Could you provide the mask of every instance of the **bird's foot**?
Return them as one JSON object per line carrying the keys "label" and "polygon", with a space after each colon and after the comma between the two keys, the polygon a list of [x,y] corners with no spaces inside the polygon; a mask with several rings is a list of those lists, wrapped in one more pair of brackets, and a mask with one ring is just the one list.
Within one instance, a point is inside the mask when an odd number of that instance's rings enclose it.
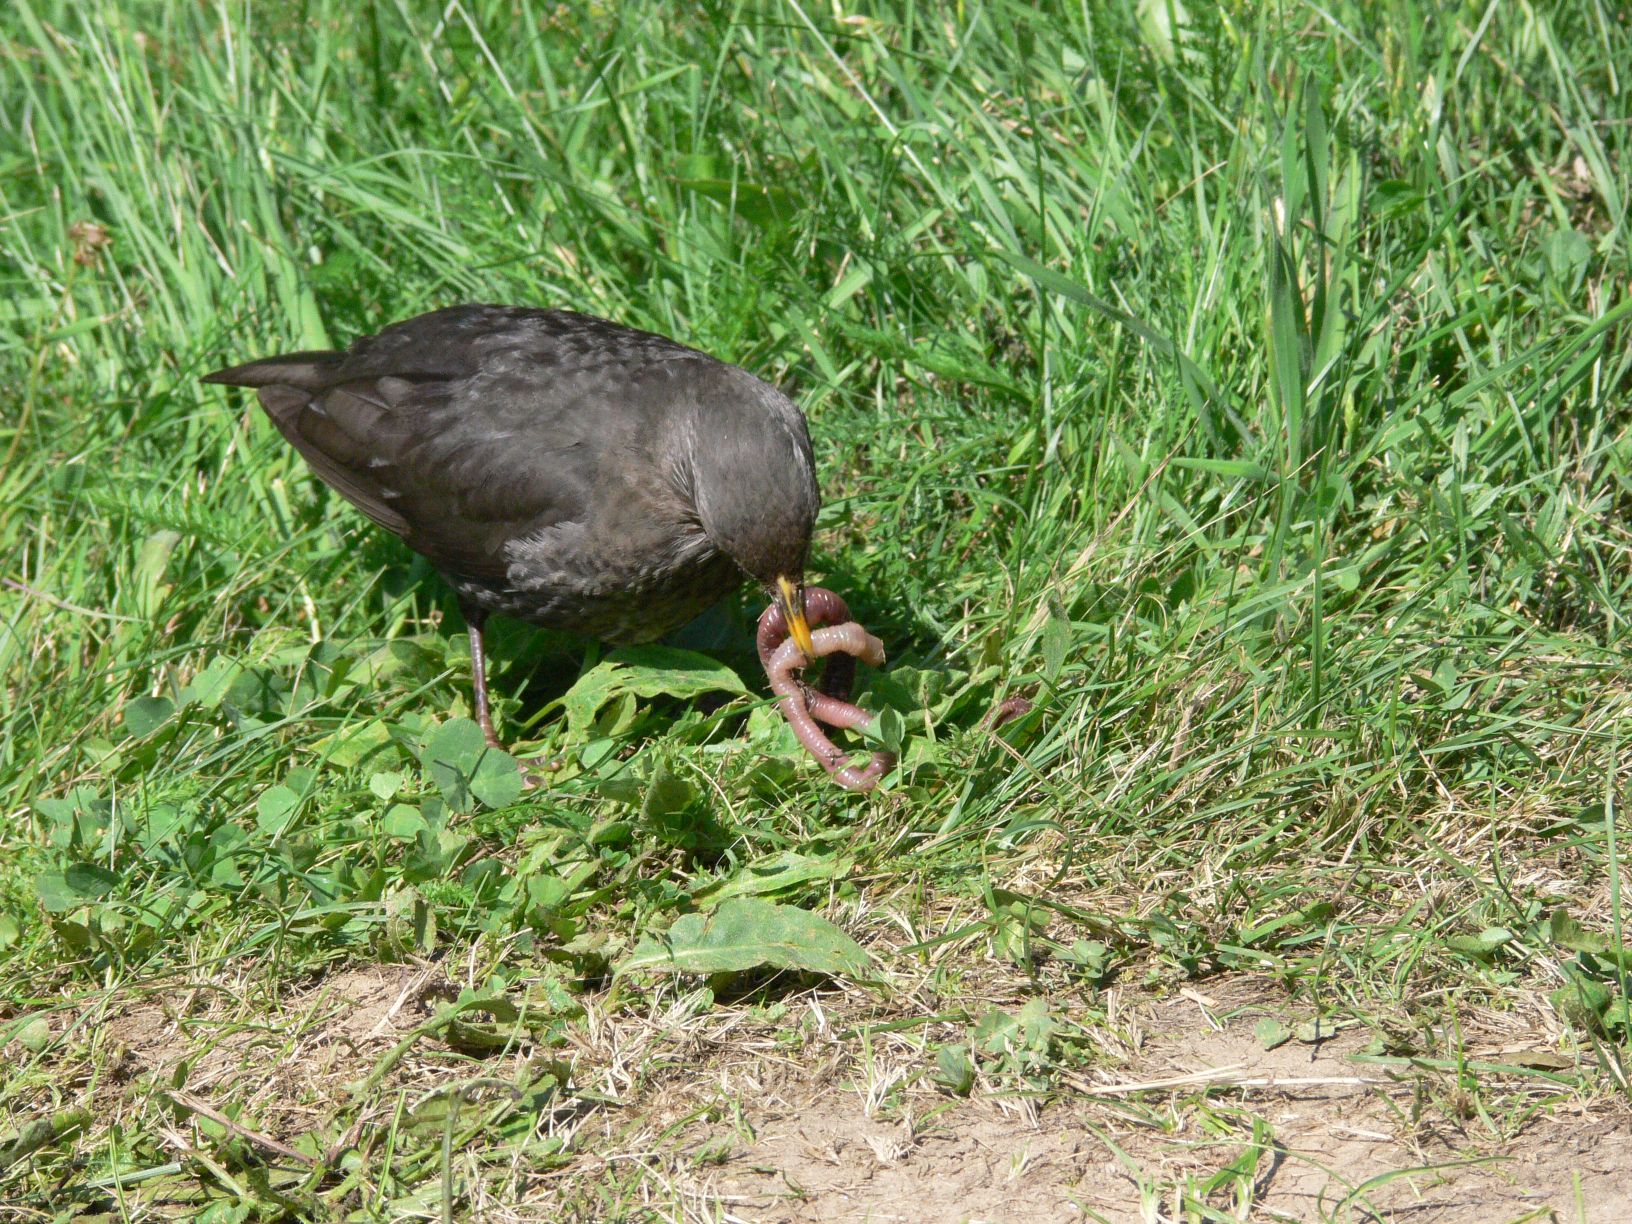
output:
{"label": "bird's foot", "polygon": [[486,710],[478,720],[488,746],[512,757],[523,776],[524,789],[531,790],[545,786],[549,776],[559,772],[566,766],[566,760],[562,755],[554,754],[525,757],[516,753],[497,736]]}

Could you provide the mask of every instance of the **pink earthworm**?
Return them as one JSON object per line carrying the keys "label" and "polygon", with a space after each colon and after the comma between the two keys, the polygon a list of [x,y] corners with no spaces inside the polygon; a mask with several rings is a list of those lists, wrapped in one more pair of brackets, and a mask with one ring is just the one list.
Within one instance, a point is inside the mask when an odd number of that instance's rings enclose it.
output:
{"label": "pink earthworm", "polygon": [[871,790],[896,761],[893,754],[878,750],[864,768],[849,765],[848,754],[836,747],[818,723],[854,731],[870,725],[874,716],[849,702],[856,658],[874,667],[882,666],[885,652],[879,640],[850,620],[848,608],[839,596],[822,588],[808,588],[805,594],[806,615],[813,627],[812,638],[816,656],[830,659],[819,688],[812,689],[795,675],[808,664],[797,644],[790,639],[780,607],[774,604],[761,616],[756,644],[773,691],[797,739],[842,788],[855,791]]}
{"label": "pink earthworm", "polygon": [[[859,707],[803,685],[794,674],[806,664],[797,643],[790,639],[775,651],[766,673],[797,739],[844,789],[859,791],[872,790],[895,762],[893,753],[876,751],[866,767],[858,769],[848,763],[848,754],[836,747],[818,724],[818,720],[834,727],[855,730],[870,725],[874,716]],[[813,630],[813,641],[818,658],[838,652],[857,657],[873,666],[881,665],[885,657],[881,643],[854,622]]]}
{"label": "pink earthworm", "polygon": [[[844,599],[827,588],[811,587],[805,589],[804,602],[808,624],[812,628],[849,622],[852,616]],[[760,660],[769,675],[772,656],[789,635],[781,603],[773,603],[760,617],[756,639],[756,646]],[[847,654],[841,653],[828,658],[818,687],[822,693],[841,702],[847,702],[852,692],[855,674],[855,659]]]}
{"label": "pink earthworm", "polygon": [[1034,703],[1029,695],[1016,695],[1009,697],[997,705],[987,716],[987,726],[993,730],[1027,715],[1034,707]]}

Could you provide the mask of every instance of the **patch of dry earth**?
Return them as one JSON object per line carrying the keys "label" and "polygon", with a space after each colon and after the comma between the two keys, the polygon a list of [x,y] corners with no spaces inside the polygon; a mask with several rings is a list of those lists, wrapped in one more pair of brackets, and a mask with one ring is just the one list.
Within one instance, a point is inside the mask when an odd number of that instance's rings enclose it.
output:
{"label": "patch of dry earth", "polygon": [[[1032,1221],[1173,1219],[1175,1185],[1198,1187],[1244,1149],[1242,1137],[1219,1140],[1190,1109],[1164,1114],[1160,1129],[1117,1105],[1115,1095],[1066,1094],[1031,1119],[1027,1110],[989,1100],[969,1102],[913,1126],[868,1118],[860,1094],[830,1090],[747,1110],[755,1141],[737,1150],[697,1191],[720,1202],[736,1218],[761,1224],[793,1224],[797,1221],[1019,1224]],[[1149,1062],[1117,1078],[1123,1084],[1231,1068],[1231,1074],[1276,1082],[1214,1095],[1214,1106],[1263,1119],[1273,1130],[1273,1146],[1257,1166],[1251,1219],[1385,1221],[1479,1224],[1521,1219],[1632,1221],[1632,1114],[1612,1106],[1579,1114],[1539,1113],[1513,1138],[1498,1141],[1434,1124],[1410,1125],[1414,1087],[1348,1058],[1361,1043],[1340,1037],[1314,1047],[1290,1043],[1266,1052],[1243,1021],[1216,1032],[1171,1034],[1152,1041]],[[1224,1190],[1208,1201],[1227,1212],[1233,1206]]]}

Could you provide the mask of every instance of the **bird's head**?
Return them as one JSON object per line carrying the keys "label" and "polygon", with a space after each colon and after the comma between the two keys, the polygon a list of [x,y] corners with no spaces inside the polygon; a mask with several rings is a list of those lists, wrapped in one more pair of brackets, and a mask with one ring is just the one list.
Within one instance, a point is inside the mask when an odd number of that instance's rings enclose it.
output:
{"label": "bird's head", "polygon": [[715,548],[729,556],[781,606],[792,637],[810,659],[815,655],[804,608],[804,570],[819,499],[808,432],[800,409],[777,390],[736,368],[728,366],[714,397],[699,397],[691,449],[691,490],[701,526]]}

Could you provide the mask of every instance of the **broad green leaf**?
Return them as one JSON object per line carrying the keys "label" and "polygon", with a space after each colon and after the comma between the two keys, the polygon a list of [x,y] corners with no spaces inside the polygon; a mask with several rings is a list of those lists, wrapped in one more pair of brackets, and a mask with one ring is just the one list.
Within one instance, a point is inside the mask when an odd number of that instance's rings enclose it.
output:
{"label": "broad green leaf", "polygon": [[393,947],[401,950],[427,954],[434,950],[437,930],[435,909],[411,886],[399,886],[391,890],[384,898],[385,934],[387,942]]}
{"label": "broad green leaf", "polygon": [[1170,63],[1176,60],[1182,37],[1188,32],[1190,18],[1185,5],[1178,0],[1139,0],[1135,10],[1138,27],[1147,46],[1161,59]]}
{"label": "broad green leaf", "polygon": [[37,877],[35,883],[35,892],[42,905],[48,912],[61,913],[75,908],[83,903],[83,898],[69,888],[61,871],[46,871]]}
{"label": "broad green leaf", "polygon": [[642,816],[645,821],[650,822],[685,811],[697,797],[697,788],[686,779],[676,774],[665,765],[659,763],[645,792],[642,804]]}
{"label": "broad green leaf", "polygon": [[771,895],[818,881],[841,878],[848,874],[853,863],[851,859],[806,855],[793,851],[782,851],[743,865],[726,880],[704,887],[693,894],[694,903],[705,906],[717,906],[733,897]]}
{"label": "broad green leaf", "polygon": [[1061,960],[1079,967],[1083,976],[1097,983],[1107,977],[1110,971],[1112,958],[1109,946],[1105,941],[1076,939],[1069,947],[1060,947],[1054,954]]}
{"label": "broad green leaf", "polygon": [[1295,1025],[1292,1036],[1299,1042],[1305,1044],[1315,1044],[1332,1039],[1337,1033],[1359,1022],[1353,1019],[1336,1019],[1328,1017],[1315,1017]]}
{"label": "broad green leaf", "polygon": [[1016,1016],[1000,1009],[994,1009],[983,1016],[976,1024],[971,1033],[971,1037],[981,1052],[989,1055],[998,1056],[1009,1052],[1014,1041],[1020,1034],[1020,1023]]}
{"label": "broad green leaf", "polygon": [[1475,936],[1451,936],[1446,941],[1446,945],[1452,950],[1470,956],[1486,960],[1498,949],[1513,939],[1512,931],[1501,927],[1488,927]]}
{"label": "broad green leaf", "polygon": [[244,882],[242,874],[234,862],[227,858],[219,858],[212,865],[208,876],[212,883],[226,889],[235,889],[242,886]]}
{"label": "broad green leaf", "polygon": [[1609,954],[1613,947],[1611,941],[1604,936],[1587,930],[1563,909],[1554,909],[1549,919],[1548,930],[1549,937],[1553,943],[1573,951],[1597,954]]}
{"label": "broad green leaf", "polygon": [[110,824],[112,809],[110,801],[100,798],[91,787],[76,787],[61,799],[37,799],[33,805],[36,812],[50,826],[50,844],[62,849],[95,847]]}
{"label": "broad green leaf", "polygon": [[647,935],[617,968],[617,975],[644,970],[707,974],[739,972],[762,967],[859,976],[868,972],[868,956],[848,935],[824,918],[804,910],[741,896],[728,901],[710,914],[686,914],[660,935]]}
{"label": "broad green leaf", "polygon": [[1624,1033],[1632,1030],[1632,1006],[1625,997],[1616,997],[1604,1011],[1601,1019],[1605,1027],[1620,1030]]}
{"label": "broad green leaf", "polygon": [[238,659],[226,656],[216,656],[193,679],[184,691],[188,698],[197,702],[206,709],[217,709],[226,697],[233,683],[243,670],[243,665]]}
{"label": "broad green leaf", "polygon": [[14,1031],[13,1038],[27,1050],[35,1054],[40,1053],[50,1045],[52,1038],[52,1033],[48,1018],[42,1014],[31,1018]]}
{"label": "broad green leaf", "polygon": [[1293,1030],[1280,1020],[1272,1017],[1266,1017],[1258,1021],[1254,1027],[1254,1036],[1264,1050],[1272,1050],[1291,1040],[1294,1035]]}
{"label": "broad green leaf", "polygon": [[1043,673],[1045,679],[1052,682],[1059,676],[1070,649],[1072,638],[1071,622],[1058,602],[1050,599],[1049,614],[1044,624],[1041,635],[1041,646],[1044,664]]}
{"label": "broad green leaf", "polygon": [[110,870],[93,864],[75,863],[62,870],[42,873],[36,880],[36,893],[44,907],[51,912],[62,913],[107,895],[117,886],[119,877]]}
{"label": "broad green leaf", "polygon": [[566,880],[552,875],[542,875],[528,878],[525,884],[526,903],[530,909],[555,910],[570,898],[574,886]]}
{"label": "broad green leaf", "polygon": [[1556,1010],[1569,1021],[1585,1029],[1596,1031],[1601,1027],[1603,1014],[1612,1002],[1614,992],[1602,982],[1571,972],[1565,984],[1550,993],[1549,998]]}
{"label": "broad green leaf", "polygon": [[470,718],[454,718],[436,727],[426,741],[421,756],[434,775],[438,768],[457,768],[467,777],[481,755],[489,747],[478,724]]}
{"label": "broad green leaf", "polygon": [[261,794],[257,800],[257,826],[262,832],[275,837],[284,831],[300,802],[299,796],[287,786],[274,786]]}
{"label": "broad green leaf", "polygon": [[312,744],[312,749],[329,762],[343,768],[349,768],[363,762],[393,742],[389,728],[380,720],[372,719],[321,738]]}
{"label": "broad green leaf", "polygon": [[[1326,901],[1317,901],[1301,909],[1255,924],[1241,933],[1240,941],[1244,946],[1253,947],[1265,944],[1269,937],[1279,933],[1290,936],[1306,933],[1309,928],[1323,926],[1335,915],[1335,906]],[[1270,941],[1270,946],[1277,946],[1280,940]]]}
{"label": "broad green leaf", "polygon": [[931,1076],[937,1084],[954,1096],[968,1096],[974,1087],[975,1079],[975,1070],[968,1048],[962,1045],[948,1045],[940,1048],[937,1054],[936,1067]]}
{"label": "broad green leaf", "polygon": [[407,804],[395,804],[386,812],[381,821],[381,829],[388,836],[398,840],[412,840],[429,827],[419,809]]}
{"label": "broad green leaf", "polygon": [[1250,460],[1197,457],[1175,457],[1170,464],[1176,468],[1196,470],[1244,480],[1260,482],[1270,480],[1274,474],[1261,464]]}
{"label": "broad green leaf", "polygon": [[567,715],[569,733],[578,738],[587,734],[601,708],[617,697],[628,693],[642,698],[663,695],[684,699],[710,692],[746,693],[744,683],[732,669],[703,654],[664,646],[646,645],[617,649],[577,681],[561,700]]}
{"label": "broad green leaf", "polygon": [[160,728],[171,718],[174,712],[174,703],[168,698],[143,696],[132,699],[124,706],[124,719],[127,730],[136,738],[144,738]]}
{"label": "broad green leaf", "polygon": [[1359,566],[1349,566],[1331,571],[1325,578],[1337,591],[1345,594],[1352,593],[1358,589],[1361,573]]}
{"label": "broad green leaf", "polygon": [[162,581],[172,555],[183,537],[178,531],[163,529],[148,536],[142,543],[134,569],[132,586],[138,615],[144,618],[152,618],[156,616],[164,598],[172,588]]}
{"label": "broad green leaf", "polygon": [[398,793],[402,786],[404,779],[400,772],[392,771],[381,771],[371,774],[368,783],[370,791],[380,800],[388,800]]}
{"label": "broad green leaf", "polygon": [[470,810],[473,798],[491,807],[501,807],[513,802],[521,792],[523,781],[517,762],[508,754],[487,744],[480,728],[472,719],[457,718],[440,725],[430,736],[422,753],[422,761],[448,804],[459,811]]}
{"label": "broad green leaf", "polygon": [[[908,715],[920,715],[926,711],[931,721],[939,721],[951,711],[958,699],[957,688],[968,677],[963,671],[920,669],[905,665],[896,665],[887,672],[872,677],[869,687],[870,695]],[[786,729],[786,722],[778,715],[775,722],[782,728]]]}
{"label": "broad green leaf", "polygon": [[897,755],[901,753],[906,733],[905,721],[901,713],[893,707],[885,707],[861,730],[864,738],[877,743],[889,752]]}
{"label": "broad green leaf", "polygon": [[119,881],[119,876],[112,871],[99,865],[87,863],[76,863],[65,869],[64,876],[68,886],[87,900],[100,898],[113,891]]}
{"label": "broad green leaf", "polygon": [[375,687],[391,681],[401,682],[405,679],[426,680],[437,674],[442,665],[442,655],[440,649],[436,652],[411,639],[399,638],[382,645],[358,662],[352,669],[351,678],[363,685]]}
{"label": "broad green leaf", "polygon": [[507,807],[519,798],[525,788],[525,776],[518,762],[506,752],[489,748],[480,759],[470,781],[470,789],[475,798],[488,807],[495,809]]}
{"label": "broad green leaf", "polygon": [[1590,241],[1574,229],[1564,228],[1555,231],[1542,240],[1541,248],[1548,267],[1554,276],[1566,289],[1573,290],[1578,284],[1591,262],[1593,252]]}
{"label": "broad green leaf", "polygon": [[716,201],[751,223],[762,228],[777,226],[797,211],[798,205],[786,188],[779,185],[763,186],[735,179],[729,180],[700,177],[686,177],[679,180],[679,185],[706,198]]}

